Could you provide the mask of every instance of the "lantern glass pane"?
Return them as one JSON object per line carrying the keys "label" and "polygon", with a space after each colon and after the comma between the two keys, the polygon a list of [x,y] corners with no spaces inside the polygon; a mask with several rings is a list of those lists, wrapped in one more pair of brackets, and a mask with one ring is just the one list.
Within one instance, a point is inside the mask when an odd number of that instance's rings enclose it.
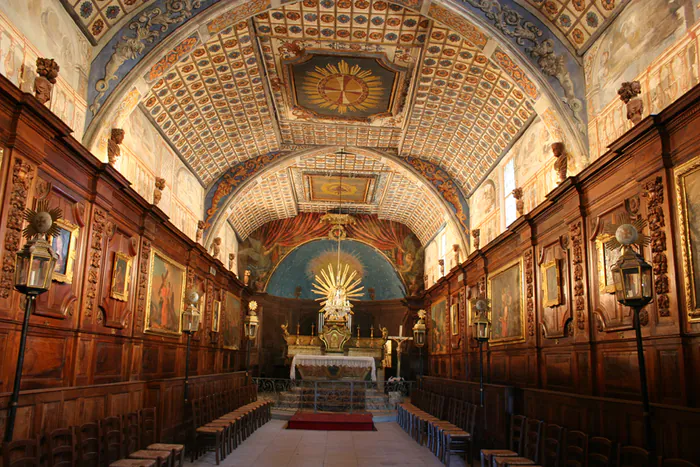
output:
{"label": "lantern glass pane", "polygon": [[26,286],[28,281],[29,273],[30,258],[26,256],[18,256],[17,257],[15,273],[15,285],[22,286]]}
{"label": "lantern glass pane", "polygon": [[645,268],[642,272],[642,291],[643,297],[648,298],[652,298],[652,285],[651,268]]}
{"label": "lantern glass pane", "polygon": [[624,282],[624,287],[625,295],[627,299],[632,299],[641,297],[641,280],[639,268],[634,267],[632,268],[624,268],[622,271]]}
{"label": "lantern glass pane", "polygon": [[51,258],[32,256],[31,267],[29,274],[29,278],[27,286],[31,288],[42,289],[47,288],[47,279],[52,273],[51,262],[52,264]]}

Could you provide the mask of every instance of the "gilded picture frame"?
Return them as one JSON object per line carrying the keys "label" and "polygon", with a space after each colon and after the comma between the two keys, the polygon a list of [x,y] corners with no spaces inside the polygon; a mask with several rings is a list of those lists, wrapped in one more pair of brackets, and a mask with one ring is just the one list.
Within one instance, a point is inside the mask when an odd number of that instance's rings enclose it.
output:
{"label": "gilded picture frame", "polygon": [[110,297],[120,301],[128,301],[131,274],[133,258],[130,256],[120,252],[115,252],[114,262],[113,263],[110,290]]}
{"label": "gilded picture frame", "polygon": [[216,300],[213,302],[212,315],[212,325],[211,332],[219,333],[220,329],[221,311],[221,301]]}
{"label": "gilded picture frame", "polygon": [[[158,250],[153,248],[150,254],[150,265],[148,281],[147,303],[144,330],[148,333],[167,335],[181,335],[182,328],[181,315],[184,308],[184,299],[186,284],[186,268]],[[154,287],[158,293],[154,298]]]}
{"label": "gilded picture frame", "polygon": [[613,265],[617,262],[621,254],[619,249],[610,249],[606,248],[606,244],[613,239],[613,236],[608,234],[601,234],[596,237],[595,243],[597,262],[597,269],[599,288],[600,293],[614,294],[615,290],[611,269]]}
{"label": "gilded picture frame", "polygon": [[489,316],[492,326],[491,338],[489,344],[493,346],[523,342],[525,341],[525,314],[524,291],[525,283],[523,261],[522,257],[509,263],[488,275],[488,295],[491,305]]}
{"label": "gilded picture frame", "polygon": [[77,241],[80,229],[78,226],[64,219],[60,219],[55,222],[60,230],[59,234],[51,238],[51,245],[58,256],[55,269],[52,276],[53,281],[69,284],[73,281],[74,266],[77,255]]}
{"label": "gilded picture frame", "polygon": [[559,262],[556,259],[541,265],[543,296],[543,305],[546,307],[553,307],[561,304],[561,279]]}
{"label": "gilded picture frame", "polygon": [[457,303],[453,303],[450,307],[450,323],[451,335],[454,336],[459,334],[459,307]]}
{"label": "gilded picture frame", "polygon": [[695,158],[675,168],[674,173],[676,192],[677,208],[682,258],[683,279],[686,301],[686,313],[690,322],[700,322],[700,272],[700,156]]}

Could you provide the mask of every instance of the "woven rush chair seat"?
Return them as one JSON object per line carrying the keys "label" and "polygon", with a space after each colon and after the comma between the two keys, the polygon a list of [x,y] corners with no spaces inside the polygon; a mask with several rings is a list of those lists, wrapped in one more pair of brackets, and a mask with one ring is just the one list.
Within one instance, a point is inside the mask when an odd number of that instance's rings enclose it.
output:
{"label": "woven rush chair seat", "polygon": [[128,458],[133,459],[141,459],[154,460],[156,467],[165,467],[170,465],[170,461],[171,451],[161,451],[145,450],[146,449],[133,452],[129,454]]}
{"label": "woven rush chair seat", "polygon": [[156,467],[156,460],[144,459],[122,459],[116,461],[109,464],[109,467]]}
{"label": "woven rush chair seat", "polygon": [[532,460],[524,457],[516,456],[518,457],[494,457],[492,460],[493,465],[499,467],[503,467],[519,465],[533,465],[536,463]]}
{"label": "woven rush chair seat", "polygon": [[491,467],[491,460],[495,457],[517,457],[520,455],[518,453],[510,450],[504,449],[481,449],[481,467]]}

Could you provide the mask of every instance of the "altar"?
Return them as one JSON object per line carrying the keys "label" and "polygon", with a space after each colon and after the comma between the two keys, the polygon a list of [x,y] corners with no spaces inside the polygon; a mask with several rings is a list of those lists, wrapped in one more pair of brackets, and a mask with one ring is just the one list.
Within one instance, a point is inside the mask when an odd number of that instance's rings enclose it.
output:
{"label": "altar", "polygon": [[347,380],[365,380],[369,375],[374,383],[377,380],[375,358],[366,356],[322,355],[305,355],[297,354],[292,359],[290,371],[290,379],[295,381],[297,369],[304,380],[326,380],[330,379]]}

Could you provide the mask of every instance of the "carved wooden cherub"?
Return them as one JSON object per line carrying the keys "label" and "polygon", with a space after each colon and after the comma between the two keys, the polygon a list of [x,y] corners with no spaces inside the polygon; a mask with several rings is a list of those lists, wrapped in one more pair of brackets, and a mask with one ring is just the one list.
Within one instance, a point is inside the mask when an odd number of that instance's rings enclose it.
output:
{"label": "carved wooden cherub", "polygon": [[166,180],[165,179],[160,177],[156,177],[155,179],[154,198],[153,204],[158,206],[158,204],[162,198],[162,193],[165,188],[166,184]]}
{"label": "carved wooden cherub", "polygon": [[121,153],[120,146],[124,140],[125,134],[125,130],[117,128],[113,128],[111,132],[107,147],[109,164],[113,166],[115,165]]}
{"label": "carved wooden cherub", "polygon": [[280,326],[283,331],[283,335],[285,338],[291,335],[290,334],[288,331],[288,323],[284,323],[286,324],[281,324]]}
{"label": "carved wooden cherub", "polygon": [[387,340],[388,338],[389,333],[387,328],[385,327],[381,327],[382,337],[383,340]]}
{"label": "carved wooden cherub", "polygon": [[43,104],[50,101],[54,84],[56,84],[60,68],[58,64],[53,59],[41,58],[37,58],[36,64],[38,77],[35,80],[34,86],[35,92],[35,97]]}
{"label": "carved wooden cherub", "polygon": [[636,125],[641,121],[644,108],[643,101],[639,96],[641,93],[641,85],[639,81],[633,81],[631,82],[623,82],[618,92],[620,99],[627,105],[627,118],[632,121]]}
{"label": "carved wooden cherub", "polygon": [[553,154],[556,159],[554,166],[554,169],[557,175],[557,183],[559,184],[563,182],[567,177],[568,154],[565,149],[565,146],[563,142],[556,142],[551,145]]}

